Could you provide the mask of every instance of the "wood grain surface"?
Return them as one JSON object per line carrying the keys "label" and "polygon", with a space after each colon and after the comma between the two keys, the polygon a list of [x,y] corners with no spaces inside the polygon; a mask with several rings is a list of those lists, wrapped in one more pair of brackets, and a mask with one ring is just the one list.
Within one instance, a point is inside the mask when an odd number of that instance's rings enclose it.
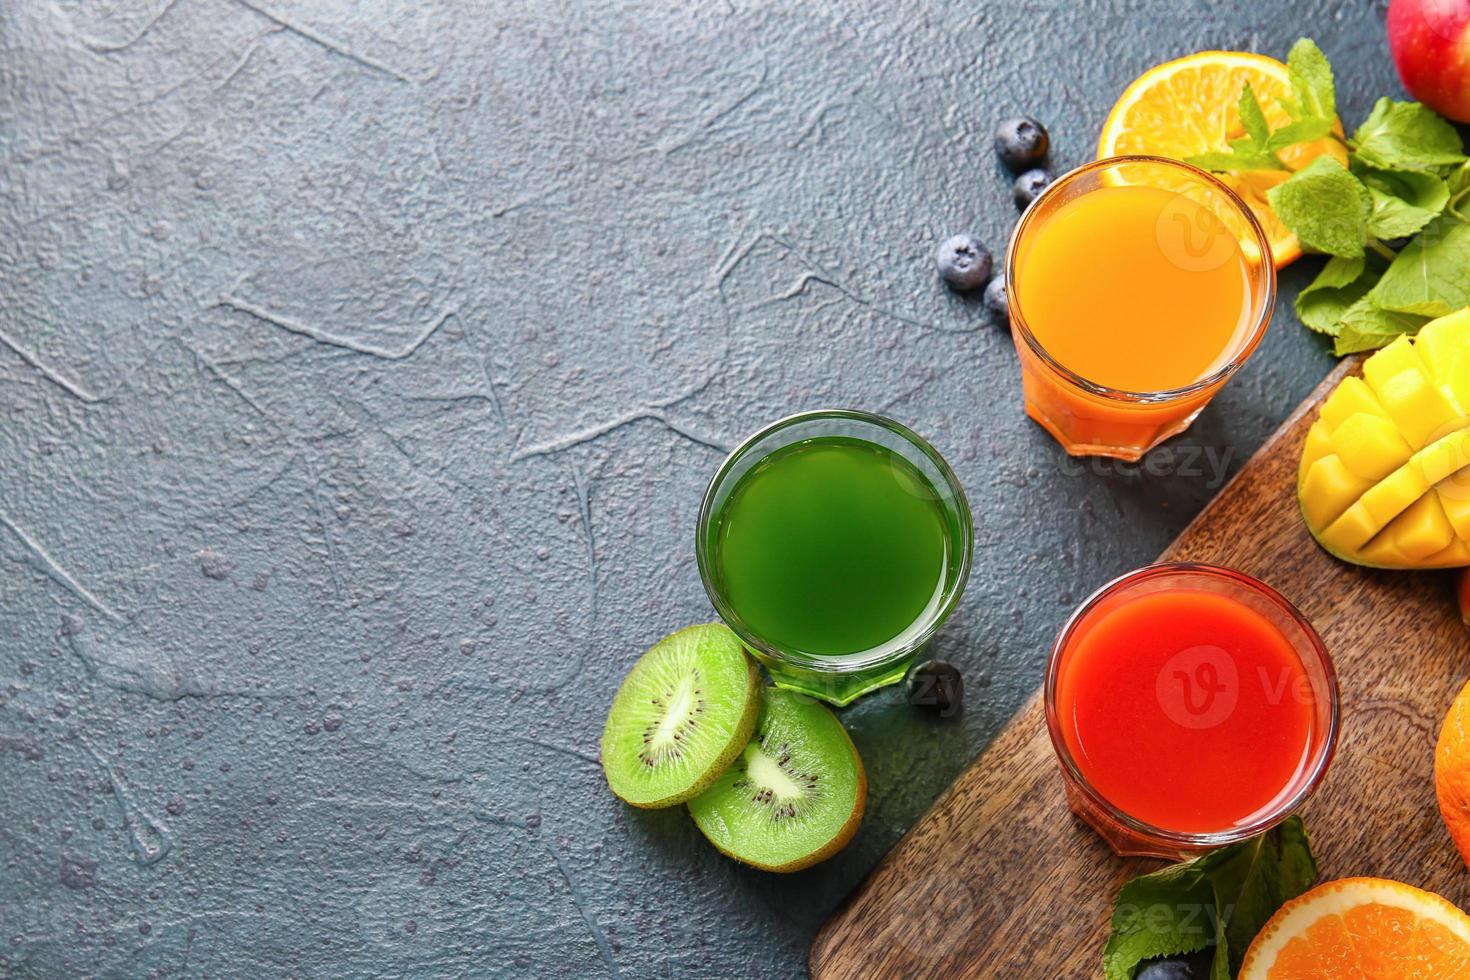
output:
{"label": "wood grain surface", "polygon": [[[1470,879],[1439,819],[1432,783],[1433,746],[1443,713],[1470,671],[1470,633],[1457,618],[1451,573],[1380,572],[1337,562],[1315,545],[1300,519],[1294,488],[1301,445],[1320,399],[1355,365],[1345,362],[1312,394],[1162,556],[1161,560],[1201,560],[1234,567],[1270,583],[1300,607],[1322,635],[1339,671],[1343,723],[1336,757],[1321,788],[1302,810],[1325,880],[1352,875],[1382,875],[1436,890],[1463,907],[1470,906]],[[1160,862],[1119,859],[1067,808],[1038,692],[820,930],[809,953],[809,969],[816,980],[912,978],[1081,978],[1098,976],[1111,904],[1122,882]]]}

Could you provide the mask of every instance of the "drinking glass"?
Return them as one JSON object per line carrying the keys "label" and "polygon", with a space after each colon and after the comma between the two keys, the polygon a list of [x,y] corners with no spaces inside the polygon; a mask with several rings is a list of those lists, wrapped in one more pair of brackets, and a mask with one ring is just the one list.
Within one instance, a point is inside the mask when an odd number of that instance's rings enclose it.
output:
{"label": "drinking glass", "polygon": [[[1293,605],[1271,587],[1234,569],[1199,563],[1160,563],[1132,571],[1106,584],[1081,604],[1061,630],[1050,653],[1044,689],[1046,724],[1059,762],[1069,806],[1120,855],[1177,859],[1182,855],[1235,843],[1270,829],[1301,806],[1321,782],[1334,754],[1340,723],[1339,688],[1331,657],[1313,627]],[[1078,634],[1097,622],[1100,616],[1151,593],[1179,589],[1219,594],[1253,610],[1275,627],[1297,655],[1311,690],[1291,690],[1284,684],[1279,696],[1301,698],[1310,704],[1313,717],[1303,757],[1291,779],[1275,795],[1269,805],[1239,822],[1207,832],[1185,833],[1154,826],[1120,809],[1087,779],[1069,747],[1064,727],[1070,724],[1057,707],[1060,682],[1070,668]],[[1166,676],[1157,680],[1161,711],[1174,722],[1193,730],[1221,723],[1233,709],[1241,687],[1231,653],[1223,647],[1190,646],[1168,662],[1208,668],[1219,696],[1204,704],[1193,702],[1191,688],[1172,689]]]}
{"label": "drinking glass", "polygon": [[[717,470],[707,490],[698,518],[696,552],[701,578],[715,610],[770,673],[776,684],[842,706],[875,689],[902,680],[915,656],[954,609],[967,581],[971,563],[973,530],[968,502],[956,476],[941,455],[926,441],[905,426],[889,418],[853,410],[819,410],[789,416],[759,430],[738,446]],[[905,459],[926,480],[941,510],[946,557],[936,601],[917,620],[889,640],[871,648],[834,654],[805,651],[775,641],[753,628],[730,600],[719,573],[720,525],[727,502],[743,476],[773,454],[805,440],[836,436],[874,443]]]}
{"label": "drinking glass", "polygon": [[[1054,181],[1027,209],[1014,229],[1008,248],[1006,278],[1011,331],[1021,364],[1025,407],[1029,416],[1048,430],[1071,455],[1103,455],[1133,461],[1164,440],[1185,430],[1209,401],[1246,361],[1267,330],[1274,304],[1276,280],[1269,242],[1252,212],[1228,186],[1212,174],[1179,161],[1149,156],[1118,156],[1083,165]],[[1207,376],[1180,387],[1154,391],[1130,391],[1113,388],[1077,374],[1044,347],[1029,324],[1020,286],[1032,276],[1046,276],[1045,287],[1049,291],[1073,289],[1064,269],[1038,268],[1027,259],[1037,233],[1055,219],[1061,207],[1085,195],[1127,184],[1173,191],[1180,205],[1163,208],[1156,225],[1158,245],[1166,260],[1187,271],[1205,271],[1239,258],[1244,259],[1247,297],[1244,322]],[[1191,310],[1179,309],[1179,330],[1191,329]],[[1092,297],[1083,296],[1073,305],[1084,318]],[[1140,292],[1150,289],[1148,280],[1128,284]],[[1139,348],[1133,356],[1147,359],[1151,351]],[[1114,339],[1117,344],[1130,343],[1125,334]]]}

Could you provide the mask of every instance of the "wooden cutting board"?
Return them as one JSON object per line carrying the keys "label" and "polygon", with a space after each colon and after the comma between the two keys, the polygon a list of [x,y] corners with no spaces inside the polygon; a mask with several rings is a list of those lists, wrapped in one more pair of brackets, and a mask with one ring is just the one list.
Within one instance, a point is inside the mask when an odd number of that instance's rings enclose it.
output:
{"label": "wooden cutting board", "polygon": [[[1296,603],[1320,631],[1340,673],[1343,722],[1337,754],[1322,786],[1302,810],[1325,880],[1352,875],[1386,876],[1431,889],[1470,909],[1470,877],[1441,824],[1432,784],[1433,750],[1442,716],[1470,670],[1470,631],[1459,621],[1453,594],[1454,574],[1375,571],[1335,561],[1314,544],[1300,518],[1294,487],[1301,446],[1319,402],[1355,364],[1345,362],[1297,410],[1162,556],[1160,560],[1200,560],[1234,567],[1266,581]],[[1118,859],[1067,807],[1038,692],[823,927],[810,949],[809,969],[815,980],[906,980],[910,978],[1081,978],[1101,976],[1100,960],[1113,898],[1126,879],[1159,866],[1156,861]]]}

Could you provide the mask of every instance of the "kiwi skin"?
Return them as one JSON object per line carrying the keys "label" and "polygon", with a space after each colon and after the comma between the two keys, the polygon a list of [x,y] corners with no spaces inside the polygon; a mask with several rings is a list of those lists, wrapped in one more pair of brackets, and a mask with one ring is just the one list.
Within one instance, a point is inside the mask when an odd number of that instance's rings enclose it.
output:
{"label": "kiwi skin", "polygon": [[828,843],[818,850],[787,863],[778,865],[764,863],[731,853],[712,841],[712,845],[724,855],[740,863],[768,872],[787,873],[803,870],[828,859],[844,848],[854,837],[865,815],[868,784],[865,768],[862,759],[844,726],[839,726],[853,753],[857,769],[857,781],[856,802],[851,814],[846,822]]}
{"label": "kiwi skin", "polygon": [[[621,796],[609,783],[610,789],[628,804],[641,809],[661,809],[684,803],[705,791],[729,766],[743,751],[754,733],[759,717],[762,702],[761,681],[759,670],[751,657],[746,653],[745,662],[747,673],[747,696],[746,709],[739,721],[728,748],[714,760],[708,770],[687,790],[656,800],[633,801]],[[601,761],[602,747],[599,743],[599,757]],[[692,626],[684,629],[695,629],[700,627]]]}

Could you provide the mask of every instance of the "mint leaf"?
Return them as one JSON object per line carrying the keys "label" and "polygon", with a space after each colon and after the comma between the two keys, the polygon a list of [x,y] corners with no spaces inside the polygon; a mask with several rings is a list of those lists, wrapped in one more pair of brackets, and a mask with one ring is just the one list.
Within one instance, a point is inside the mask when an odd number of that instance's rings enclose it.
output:
{"label": "mint leaf", "polygon": [[1294,119],[1316,118],[1330,121],[1336,117],[1335,88],[1332,69],[1325,55],[1311,39],[1301,38],[1293,46],[1288,55],[1287,66],[1292,88],[1295,111],[1291,113]]}
{"label": "mint leaf", "polygon": [[[1350,172],[1324,155],[1266,193],[1273,212],[1298,236],[1304,248],[1332,256],[1314,281],[1300,292],[1294,305],[1307,328],[1333,336],[1337,354],[1376,349],[1402,334],[1415,332],[1428,319],[1470,305],[1470,162],[1456,128],[1422,104],[1381,98],[1349,141]],[[1259,130],[1243,91],[1240,110],[1249,139],[1235,141],[1249,152],[1224,154],[1213,169],[1256,169],[1240,166],[1247,158],[1275,157],[1282,148],[1335,135],[1335,85],[1330,64],[1312,40],[1300,39],[1287,57],[1292,96],[1278,99],[1292,120],[1260,142]],[[1394,256],[1379,242],[1414,237]]]}
{"label": "mint leaf", "polygon": [[1133,980],[1140,964],[1149,959],[1187,954],[1214,945],[1213,976],[1219,980],[1233,977],[1252,938],[1283,903],[1307,890],[1316,878],[1317,869],[1301,818],[1292,817],[1267,833],[1131,880],[1120,889],[1113,911],[1110,935],[1102,957],[1105,980]]}
{"label": "mint leaf", "polygon": [[1231,145],[1235,148],[1229,152],[1209,152],[1186,157],[1185,162],[1205,170],[1220,172],[1235,172],[1259,170],[1287,170],[1288,168],[1271,152],[1251,148],[1248,140],[1239,140]]}
{"label": "mint leaf", "polygon": [[1299,318],[1309,329],[1334,336],[1341,332],[1343,315],[1352,305],[1363,297],[1377,280],[1378,272],[1368,268],[1365,257],[1353,258],[1331,257],[1313,282],[1303,289],[1296,298],[1295,309]]}
{"label": "mint leaf", "polygon": [[1152,874],[1135,878],[1124,884],[1116,899],[1111,921],[1111,932],[1103,953],[1103,967],[1106,980],[1132,980],[1139,964],[1150,959],[1191,953],[1205,948],[1215,937],[1217,928],[1209,913],[1214,907],[1213,891],[1206,876],[1187,862],[1170,866]]}
{"label": "mint leaf", "polygon": [[1259,103],[1248,80],[1244,86],[1239,101],[1238,111],[1247,134],[1256,148],[1264,148],[1270,136],[1269,126]]}
{"label": "mint leaf", "polygon": [[1463,221],[1470,221],[1470,209],[1465,208],[1465,199],[1470,196],[1470,161],[1452,170],[1445,179],[1450,198],[1447,208]]}
{"label": "mint leaf", "polygon": [[1374,306],[1368,296],[1364,296],[1344,312],[1340,329],[1334,344],[1334,353],[1338,356],[1381,348],[1403,334],[1414,334],[1430,317],[1382,310]]}
{"label": "mint leaf", "polygon": [[1368,296],[1373,305],[1383,311],[1415,314],[1428,317],[1441,316],[1470,304],[1470,225],[1451,214],[1444,214],[1434,220],[1400,251]]}
{"label": "mint leaf", "polygon": [[1279,185],[1270,189],[1267,194],[1272,210],[1298,237],[1305,247],[1324,253],[1350,258],[1362,256],[1368,237],[1368,220],[1373,204],[1367,187],[1333,158],[1323,155]]}
{"label": "mint leaf", "polygon": [[1466,191],[1470,191],[1470,160],[1451,171],[1445,179],[1447,186],[1452,197]]}
{"label": "mint leaf", "polygon": [[1305,117],[1286,124],[1271,134],[1266,143],[1266,150],[1275,151],[1297,143],[1313,141],[1327,136],[1333,132],[1333,121],[1329,118]]}
{"label": "mint leaf", "polygon": [[1414,102],[1398,102],[1381,97],[1368,118],[1352,136],[1358,161],[1379,169],[1434,172],[1441,167],[1458,165],[1466,160],[1459,134],[1451,124],[1420,103]]}
{"label": "mint leaf", "polygon": [[1379,239],[1393,239],[1415,234],[1441,213],[1449,200],[1449,190],[1444,180],[1434,174],[1414,171],[1385,171],[1359,166],[1355,171],[1368,189],[1373,202],[1368,228],[1370,234]]}
{"label": "mint leaf", "polygon": [[1235,172],[1257,170],[1288,170],[1275,153],[1255,144],[1251,137],[1229,141],[1230,151],[1210,152],[1185,157],[1186,162],[1203,169],[1221,172]]}
{"label": "mint leaf", "polygon": [[1228,960],[1228,977],[1236,976],[1249,944],[1274,912],[1288,900],[1306,891],[1317,878],[1317,865],[1311,853],[1302,820],[1293,817],[1273,831],[1231,847],[1211,852],[1200,859],[1200,866],[1210,879],[1214,890],[1217,909],[1230,909],[1229,913],[1217,917],[1225,941],[1216,947],[1216,973],[1223,958]]}

